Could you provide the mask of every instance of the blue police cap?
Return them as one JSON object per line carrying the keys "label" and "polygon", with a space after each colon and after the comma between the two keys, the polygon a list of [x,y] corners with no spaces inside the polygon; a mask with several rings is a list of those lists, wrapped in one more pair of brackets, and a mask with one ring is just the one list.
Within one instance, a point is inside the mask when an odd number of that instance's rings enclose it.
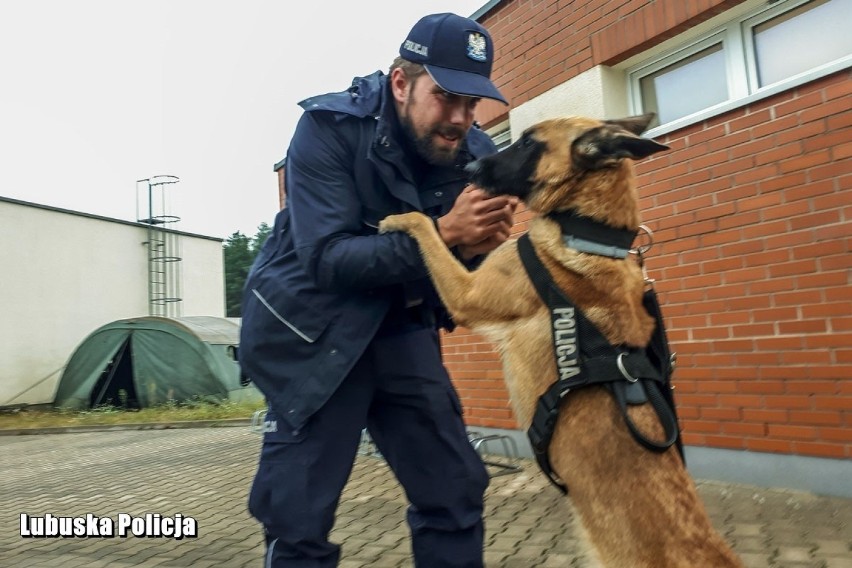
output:
{"label": "blue police cap", "polygon": [[416,23],[400,47],[400,56],[404,59],[424,65],[431,78],[445,91],[460,95],[493,99],[509,104],[490,80],[494,51],[492,39],[487,30],[476,21],[450,13],[440,13],[423,17]]}

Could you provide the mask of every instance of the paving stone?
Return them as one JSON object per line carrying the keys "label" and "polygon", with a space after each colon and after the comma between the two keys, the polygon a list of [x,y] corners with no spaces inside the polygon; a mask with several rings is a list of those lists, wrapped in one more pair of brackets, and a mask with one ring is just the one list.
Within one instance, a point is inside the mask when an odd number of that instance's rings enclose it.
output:
{"label": "paving stone", "polygon": [[510,555],[510,552],[499,550],[490,547],[485,549],[484,554],[484,562],[486,566],[501,565],[506,557]]}
{"label": "paving stone", "polygon": [[746,568],[766,568],[770,566],[770,554],[766,553],[740,552],[738,551],[739,556]]}
{"label": "paving stone", "polygon": [[732,530],[728,534],[733,537],[751,537],[760,536],[762,533],[762,524],[754,524],[736,523],[732,525]]}
{"label": "paving stone", "polygon": [[[246,511],[247,495],[256,467],[261,438],[242,428],[180,430],[117,431],[0,438],[0,512],[0,531],[0,566],[114,568],[212,567],[237,568],[260,566],[264,552],[261,527]],[[728,537],[748,568],[852,568],[852,500],[702,480],[696,485],[715,526]],[[590,568],[594,566],[575,530],[576,517],[568,501],[545,480],[532,462],[520,459],[521,472],[493,478],[486,494],[486,559],[488,568]],[[411,568],[410,538],[405,518],[407,504],[400,487],[383,460],[361,456],[357,460],[340,504],[332,539],[342,545],[341,568]],[[198,522],[198,538],[26,539],[19,537],[20,513],[76,516],[88,513],[115,519],[119,512],[138,516],[148,513],[191,516]]]}
{"label": "paving stone", "polygon": [[755,552],[768,551],[770,547],[769,541],[763,537],[740,537],[734,536],[727,539],[730,544],[739,552]]}
{"label": "paving stone", "polygon": [[[564,554],[546,554],[543,559],[542,568],[562,568],[570,566],[577,566],[576,558],[572,555]],[[585,567],[585,564],[581,565]]]}
{"label": "paving stone", "polygon": [[817,540],[815,543],[815,547],[819,555],[834,556],[847,556],[852,558],[852,540],[845,541],[839,540]]}
{"label": "paving stone", "polygon": [[781,546],[779,547],[776,560],[780,562],[807,562],[811,560],[810,550],[808,548],[798,547]]}

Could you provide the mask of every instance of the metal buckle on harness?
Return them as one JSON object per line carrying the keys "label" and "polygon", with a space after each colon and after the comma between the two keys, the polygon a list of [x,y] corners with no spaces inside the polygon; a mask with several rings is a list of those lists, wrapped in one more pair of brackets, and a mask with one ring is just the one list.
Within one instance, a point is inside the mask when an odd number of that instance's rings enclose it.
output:
{"label": "metal buckle on harness", "polygon": [[628,382],[633,383],[637,382],[638,378],[632,377],[627,370],[623,362],[623,358],[627,353],[622,352],[617,356],[616,363],[618,368],[622,375]]}

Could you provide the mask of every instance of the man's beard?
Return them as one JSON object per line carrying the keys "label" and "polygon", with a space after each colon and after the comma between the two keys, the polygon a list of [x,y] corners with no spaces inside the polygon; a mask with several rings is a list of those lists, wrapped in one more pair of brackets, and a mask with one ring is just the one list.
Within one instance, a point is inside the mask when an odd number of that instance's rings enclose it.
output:
{"label": "man's beard", "polygon": [[[439,166],[449,166],[455,164],[456,158],[466,136],[466,131],[458,127],[452,126],[435,126],[419,137],[410,118],[406,115],[400,117],[400,123],[404,134],[419,156],[429,164]],[[439,134],[457,138],[457,144],[454,148],[440,146],[435,144],[434,137]]]}

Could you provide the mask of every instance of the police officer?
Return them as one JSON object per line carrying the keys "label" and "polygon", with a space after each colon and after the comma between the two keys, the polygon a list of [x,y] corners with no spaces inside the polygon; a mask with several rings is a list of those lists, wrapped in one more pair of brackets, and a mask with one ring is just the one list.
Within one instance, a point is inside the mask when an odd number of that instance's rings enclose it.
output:
{"label": "police officer", "polygon": [[483,256],[508,238],[516,201],[506,196],[492,197],[467,183],[463,165],[496,150],[490,138],[473,125],[474,110],[481,97],[506,102],[490,79],[494,49],[488,31],[473,20],[447,13],[425,16],[412,28],[390,70],[355,79],[348,90],[307,99],[300,104],[304,111],[288,150],[286,162],[287,201],[248,277],[243,305],[241,364],[269,401],[262,452],[249,499],[249,511],[263,524],[266,538],[266,567],[336,567],[341,549],[328,541],[340,495],[351,470],[364,426],[405,490],[415,563],[419,567],[482,566],[483,496],[489,477],[467,438],[459,400],[442,363],[438,328],[453,328],[431,283],[415,242],[403,233],[377,234],[378,221],[391,214],[419,210],[431,216],[448,248],[472,269]]}

